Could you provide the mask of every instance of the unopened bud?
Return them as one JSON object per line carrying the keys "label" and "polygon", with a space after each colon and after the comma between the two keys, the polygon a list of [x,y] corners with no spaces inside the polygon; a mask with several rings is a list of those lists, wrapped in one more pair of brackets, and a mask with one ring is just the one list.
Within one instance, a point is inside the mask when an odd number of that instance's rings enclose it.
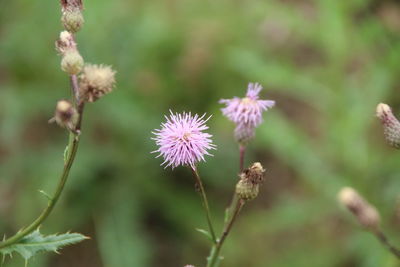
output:
{"label": "unopened bud", "polygon": [[338,197],[339,201],[355,215],[360,224],[369,230],[374,231],[378,231],[380,222],[380,216],[376,209],[365,200],[352,188],[348,187],[345,187],[340,190]]}
{"label": "unopened bud", "polygon": [[61,61],[61,69],[71,75],[75,75],[81,72],[82,68],[83,68],[84,62],[82,57],[76,49],[72,50],[67,50],[64,54]]}
{"label": "unopened bud", "polygon": [[234,134],[236,141],[243,145],[245,145],[254,138],[255,134],[255,127],[248,123],[241,123],[237,125],[234,131]]}
{"label": "unopened bud", "polygon": [[80,77],[80,96],[86,101],[91,102],[95,101],[104,95],[110,93],[113,89],[115,82],[115,72],[110,66],[98,65],[93,65],[89,64],[84,67],[83,72]]}
{"label": "unopened bud", "polygon": [[66,53],[66,51],[72,50],[76,50],[76,43],[71,33],[67,31],[62,31],[59,38],[56,42],[56,50],[62,55]]}
{"label": "unopened bud", "polygon": [[376,112],[377,116],[381,121],[383,126],[385,138],[389,145],[390,145],[395,148],[400,149],[400,123],[397,119],[393,114],[391,108],[386,104],[380,103],[377,107]]}
{"label": "unopened bud", "polygon": [[71,33],[75,33],[79,31],[83,25],[84,23],[84,18],[81,10],[82,9],[73,7],[74,8],[68,8],[63,11],[62,15],[61,20],[65,29]]}
{"label": "unopened bud", "polygon": [[254,184],[249,181],[247,181],[242,179],[237,183],[236,188],[236,193],[240,199],[246,200],[247,201],[256,198],[259,192],[259,184]]}
{"label": "unopened bud", "polygon": [[72,103],[67,100],[61,100],[57,102],[56,110],[55,111],[54,118],[50,120],[50,122],[54,121],[59,125],[66,128],[71,130],[75,128],[74,127],[78,117],[77,112],[73,106]]}

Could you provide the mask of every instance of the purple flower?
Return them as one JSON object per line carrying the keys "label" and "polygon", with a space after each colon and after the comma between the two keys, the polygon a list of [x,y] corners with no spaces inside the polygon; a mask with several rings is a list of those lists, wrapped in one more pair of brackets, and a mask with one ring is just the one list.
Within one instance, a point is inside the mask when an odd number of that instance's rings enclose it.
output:
{"label": "purple flower", "polygon": [[261,85],[257,83],[249,83],[246,95],[246,97],[242,98],[235,97],[231,99],[222,99],[218,102],[227,105],[221,109],[223,114],[230,120],[236,123],[235,134],[236,139],[240,142],[246,142],[254,137],[255,129],[262,121],[262,112],[267,110],[275,105],[275,101],[269,100],[259,100],[259,93],[262,89]]}
{"label": "purple flower", "polygon": [[166,122],[161,124],[161,129],[156,129],[153,133],[156,137],[152,138],[160,148],[152,153],[160,153],[157,157],[161,156],[165,159],[161,165],[166,164],[166,167],[170,166],[174,168],[180,165],[187,165],[194,167],[196,163],[202,160],[204,161],[204,155],[210,155],[207,150],[216,149],[210,138],[212,135],[202,132],[208,128],[205,124],[210,117],[204,120],[205,113],[201,118],[196,113],[193,117],[191,113],[175,114],[170,110],[170,117],[165,116]]}

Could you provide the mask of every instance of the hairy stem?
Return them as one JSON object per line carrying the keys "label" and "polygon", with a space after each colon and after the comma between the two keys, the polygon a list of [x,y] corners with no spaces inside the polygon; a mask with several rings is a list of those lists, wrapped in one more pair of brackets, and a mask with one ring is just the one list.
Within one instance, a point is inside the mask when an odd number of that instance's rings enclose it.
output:
{"label": "hairy stem", "polygon": [[374,232],[375,235],[382,244],[393,254],[399,259],[400,259],[400,250],[395,247],[391,244],[386,236],[383,232],[378,230],[379,231]]}
{"label": "hairy stem", "polygon": [[[50,214],[55,206],[63,190],[66,183],[73,163],[76,155],[79,143],[80,138],[79,137],[80,129],[84,107],[84,103],[82,102],[78,104],[78,111],[79,117],[76,128],[75,130],[70,132],[68,145],[67,150],[67,156],[64,163],[63,171],[61,177],[54,194],[49,201],[47,206],[42,212],[37,219],[33,221],[30,225],[24,228],[16,234],[0,243],[0,249],[11,245],[17,242],[27,235],[31,233],[39,227],[46,219]],[[77,82],[73,82],[77,79],[76,75],[71,75],[71,88],[73,93],[73,97],[76,99],[75,92],[78,92],[78,86]]]}
{"label": "hairy stem", "polygon": [[226,222],[222,233],[216,244],[212,247],[208,261],[207,267],[216,267],[219,261],[219,257],[220,251],[224,243],[224,242],[229,234],[234,223],[237,218],[238,215],[245,202],[245,201],[241,199],[235,198],[235,202],[234,205],[235,207],[232,215],[228,221]]}
{"label": "hairy stem", "polygon": [[194,177],[196,181],[196,186],[197,186],[201,196],[203,205],[206,215],[208,226],[211,236],[213,243],[216,244],[217,242],[216,236],[212,224],[211,215],[207,198],[204,187],[202,183],[201,179],[199,175],[196,167],[191,167],[192,172]]}

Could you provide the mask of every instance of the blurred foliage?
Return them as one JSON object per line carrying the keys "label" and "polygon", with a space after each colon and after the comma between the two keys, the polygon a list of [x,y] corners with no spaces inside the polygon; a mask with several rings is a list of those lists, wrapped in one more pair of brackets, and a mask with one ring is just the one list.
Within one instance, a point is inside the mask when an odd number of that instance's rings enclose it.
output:
{"label": "blurred foliage", "polygon": [[[203,267],[208,250],[208,240],[193,229],[205,227],[201,206],[189,171],[184,168],[162,169],[160,159],[154,159],[155,144],[151,139],[151,131],[158,127],[168,109],[213,114],[208,126],[219,149],[198,167],[207,187],[215,221],[221,228],[224,208],[228,203],[237,178],[238,149],[232,138],[233,125],[222,116],[218,99],[243,95],[248,81],[257,81],[264,85],[263,98],[275,99],[278,105],[265,115],[265,123],[257,130],[257,138],[249,147],[246,162],[261,161],[267,169],[267,180],[259,197],[246,206],[223,250],[224,260],[222,266],[236,267],[251,266],[366,266],[396,266],[396,260],[369,234],[361,230],[353,218],[337,204],[336,193],[341,186],[354,186],[381,211],[384,228],[394,243],[400,244],[400,194],[400,153],[385,146],[379,124],[374,116],[376,103],[386,102],[398,112],[400,75],[400,6],[397,1],[373,0],[338,1],[334,0],[224,0],[216,1],[176,0],[113,0],[85,0],[85,26],[77,37],[81,53],[87,62],[110,64],[117,70],[118,89],[100,101],[89,105],[85,114],[81,146],[66,189],[59,204],[42,229],[46,234],[71,230],[81,232],[93,239],[62,250],[62,255],[44,254],[30,262],[29,266],[86,267],[158,266],[173,267],[190,264]],[[68,78],[60,69],[54,43],[61,29],[59,1],[0,0],[0,232],[9,235],[31,221],[47,203],[38,190],[53,191],[62,168],[62,155],[67,139],[67,132],[47,123],[52,114],[56,101],[69,95]],[[23,260],[15,256],[14,261],[7,261],[5,266],[22,266]]]}

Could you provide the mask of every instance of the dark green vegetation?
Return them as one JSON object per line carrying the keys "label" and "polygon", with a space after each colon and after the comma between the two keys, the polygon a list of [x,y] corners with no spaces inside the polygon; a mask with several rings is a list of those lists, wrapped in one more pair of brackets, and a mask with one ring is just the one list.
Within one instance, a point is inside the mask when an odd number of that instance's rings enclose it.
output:
{"label": "dark green vegetation", "polygon": [[[223,210],[228,202],[237,180],[238,149],[232,137],[233,125],[222,116],[218,99],[244,95],[248,81],[260,82],[264,86],[263,97],[277,100],[277,106],[267,112],[247,155],[246,162],[259,161],[267,168],[267,179],[258,198],[246,206],[223,249],[223,267],[305,266],[396,266],[396,260],[369,234],[360,230],[354,219],[337,204],[336,194],[341,186],[350,185],[359,190],[383,215],[383,227],[394,243],[400,244],[399,224],[400,152],[387,147],[384,143],[379,123],[374,116],[376,104],[384,101],[400,113],[400,7],[388,1],[288,0],[245,1],[145,0],[128,1],[85,0],[86,23],[77,36],[80,51],[86,62],[95,63],[107,62],[117,70],[117,89],[94,105],[87,104],[81,146],[69,180],[60,202],[42,230],[46,234],[71,230],[91,236],[91,240],[62,250],[62,255],[46,254],[31,261],[29,266],[122,267],[128,266],[175,267],[190,263],[202,267],[208,252],[208,240],[193,229],[206,226],[189,169],[164,170],[150,152],[156,148],[149,132],[158,126],[168,109],[214,114],[208,124],[219,149],[198,167],[208,191],[215,222],[221,227]],[[0,0],[0,233],[11,234],[32,220],[46,204],[46,199],[38,190],[53,191],[62,168],[63,152],[67,139],[67,132],[47,123],[53,112],[57,100],[69,91],[68,78],[60,69],[54,45],[61,29],[59,1]],[[5,266],[22,266],[23,259],[17,258]]]}

